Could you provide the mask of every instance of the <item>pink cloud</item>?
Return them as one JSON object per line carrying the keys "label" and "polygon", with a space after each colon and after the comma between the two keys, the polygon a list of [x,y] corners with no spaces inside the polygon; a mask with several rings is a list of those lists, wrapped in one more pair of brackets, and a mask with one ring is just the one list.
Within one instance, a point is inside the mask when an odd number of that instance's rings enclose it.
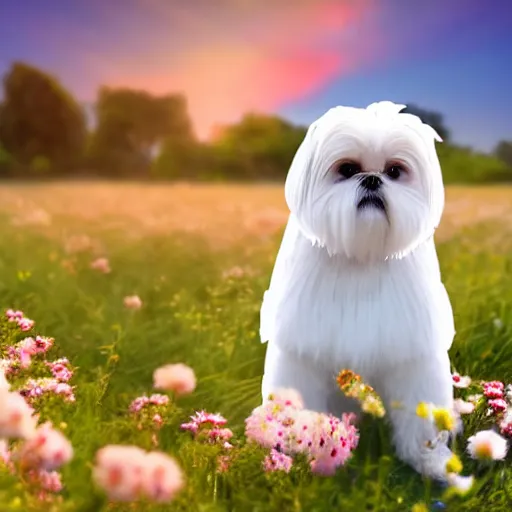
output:
{"label": "pink cloud", "polygon": [[106,2],[90,4],[99,21],[86,24],[76,20],[72,23],[61,15],[37,29],[46,45],[45,54],[63,70],[62,79],[83,100],[94,100],[99,85],[119,86],[144,89],[157,94],[183,92],[188,98],[189,108],[198,135],[203,138],[208,136],[214,126],[237,121],[247,111],[274,111],[285,104],[305,98],[326,85],[336,77],[349,73],[374,57],[381,47],[377,42],[378,30],[360,30],[361,24],[376,13],[375,0],[214,0],[188,0],[181,3],[167,0],[126,0],[126,6],[121,10]]}
{"label": "pink cloud", "polygon": [[[200,137],[207,137],[214,125],[236,121],[247,110],[271,111],[286,103],[305,97],[326,84],[336,76],[348,72],[358,65],[358,54],[355,47],[335,49],[329,40],[352,28],[368,11],[372,3],[365,0],[354,1],[346,0],[298,0],[293,4],[286,2],[287,7],[282,4],[253,3],[249,10],[243,2],[225,2],[230,8],[225,18],[216,13],[214,19],[198,19],[189,12],[181,13],[181,18],[189,21],[190,31],[178,59],[175,54],[169,67],[153,73],[140,74],[130,69],[112,68],[107,82],[111,85],[137,87],[160,93],[179,90],[185,93],[189,102],[189,109]],[[162,8],[162,3],[146,0],[146,5]]]}

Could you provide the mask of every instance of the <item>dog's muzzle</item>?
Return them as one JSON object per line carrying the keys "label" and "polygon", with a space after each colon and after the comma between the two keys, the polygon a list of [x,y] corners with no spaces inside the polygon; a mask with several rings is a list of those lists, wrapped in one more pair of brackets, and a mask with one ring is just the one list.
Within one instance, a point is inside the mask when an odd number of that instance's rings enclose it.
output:
{"label": "dog's muzzle", "polygon": [[369,174],[362,178],[359,185],[363,192],[362,196],[357,205],[357,209],[360,210],[368,208],[374,208],[382,211],[386,213],[386,206],[384,201],[379,192],[379,190],[383,183],[381,178],[373,174]]}

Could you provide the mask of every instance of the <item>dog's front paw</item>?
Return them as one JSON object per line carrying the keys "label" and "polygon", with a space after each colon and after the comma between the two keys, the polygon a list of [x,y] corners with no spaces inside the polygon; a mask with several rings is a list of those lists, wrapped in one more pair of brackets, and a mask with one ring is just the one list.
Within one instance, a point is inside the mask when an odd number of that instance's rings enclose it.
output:
{"label": "dog's front paw", "polygon": [[447,464],[453,455],[453,452],[444,444],[439,444],[436,446],[422,451],[417,460],[414,461],[413,465],[418,472],[425,476],[436,480],[441,483],[446,483],[447,479]]}

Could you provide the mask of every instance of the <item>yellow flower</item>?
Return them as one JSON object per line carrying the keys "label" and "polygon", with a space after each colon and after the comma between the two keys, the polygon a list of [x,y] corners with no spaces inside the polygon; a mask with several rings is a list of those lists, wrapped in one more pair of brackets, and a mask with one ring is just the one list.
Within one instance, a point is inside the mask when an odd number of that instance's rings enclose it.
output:
{"label": "yellow flower", "polygon": [[418,416],[425,419],[429,418],[430,414],[430,405],[424,402],[420,402],[417,406],[416,411],[417,416]]}
{"label": "yellow flower", "polygon": [[385,410],[383,405],[381,401],[376,396],[370,395],[363,400],[362,406],[362,410],[367,413],[380,418],[385,415]]}
{"label": "yellow flower", "polygon": [[428,512],[428,508],[426,504],[422,502],[418,503],[417,503],[412,507],[411,512]]}
{"label": "yellow flower", "polygon": [[446,464],[446,469],[447,473],[454,473],[458,474],[462,471],[463,467],[462,463],[459,457],[455,454],[453,454]]}
{"label": "yellow flower", "polygon": [[455,420],[453,415],[451,411],[447,409],[441,408],[434,408],[433,413],[433,417],[436,428],[440,431],[452,431],[455,425]]}

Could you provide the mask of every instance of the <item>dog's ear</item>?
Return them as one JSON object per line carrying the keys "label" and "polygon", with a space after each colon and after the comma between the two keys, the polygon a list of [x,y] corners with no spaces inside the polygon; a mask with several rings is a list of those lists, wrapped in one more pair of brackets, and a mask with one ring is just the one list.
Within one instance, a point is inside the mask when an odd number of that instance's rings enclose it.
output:
{"label": "dog's ear", "polygon": [[285,183],[285,198],[289,208],[292,213],[297,213],[306,198],[308,191],[311,178],[313,163],[315,157],[317,144],[315,133],[317,129],[317,120],[309,126],[304,139],[300,145],[292,161]]}
{"label": "dog's ear", "polygon": [[424,128],[426,132],[430,134],[437,142],[443,142],[443,140],[436,130],[429,125],[425,123],[423,123]]}

